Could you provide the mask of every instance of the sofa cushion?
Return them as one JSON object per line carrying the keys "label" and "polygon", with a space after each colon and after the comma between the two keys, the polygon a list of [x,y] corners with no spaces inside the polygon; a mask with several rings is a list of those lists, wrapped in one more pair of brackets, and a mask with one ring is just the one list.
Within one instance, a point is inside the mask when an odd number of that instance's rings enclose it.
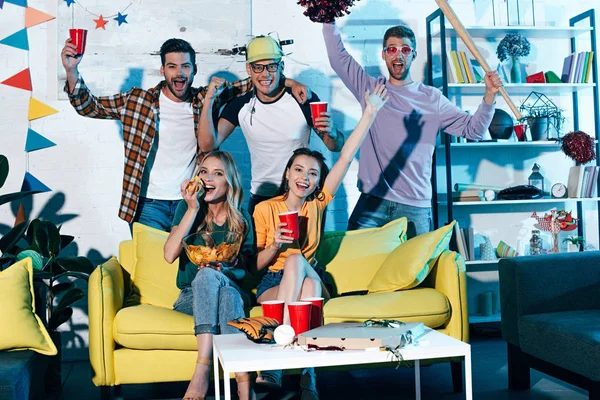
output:
{"label": "sofa cushion", "polygon": [[372,228],[353,231],[328,232],[324,234],[316,254],[317,263],[326,269],[327,274],[333,278],[334,294],[365,290],[368,284],[382,263],[391,251],[405,240],[407,222],[406,218],[402,217],[379,228]]}
{"label": "sofa cushion", "polygon": [[600,320],[600,310],[581,310],[527,315],[520,318],[518,324],[520,345],[522,350],[526,353],[589,378],[594,381],[600,381]]}
{"label": "sofa cushion", "polygon": [[2,310],[0,314],[0,350],[31,350],[46,355],[57,355],[57,349],[42,322],[35,312],[32,260],[28,257],[10,266],[0,273],[0,306]]}
{"label": "sofa cushion", "polygon": [[440,254],[447,249],[451,238],[455,221],[434,231],[417,236],[401,244],[389,254],[371,281],[368,286],[369,293],[381,293],[390,292],[403,289],[410,289],[419,285],[428,275]]}
{"label": "sofa cushion", "polygon": [[440,292],[431,288],[419,288],[408,291],[403,291],[388,293],[380,293],[358,296],[344,296],[331,299],[324,305],[324,314],[326,323],[355,321],[362,322],[370,318],[383,319],[397,319],[404,322],[423,322],[427,327],[436,328],[441,326],[449,320],[451,313],[451,308],[447,298]]}
{"label": "sofa cushion", "polygon": [[193,317],[164,307],[149,305],[139,305],[121,309],[116,315],[113,326],[113,335],[115,342],[124,347],[132,349],[151,350],[197,350],[197,344],[194,332],[194,324]]}
{"label": "sofa cushion", "polygon": [[163,248],[169,233],[134,222],[133,230],[134,248],[134,257],[135,263],[132,275],[132,279],[135,290],[139,293],[141,304],[148,304],[160,306],[168,308],[172,307],[180,292],[176,285],[176,278],[179,264],[178,259],[171,264],[167,263],[164,257]]}

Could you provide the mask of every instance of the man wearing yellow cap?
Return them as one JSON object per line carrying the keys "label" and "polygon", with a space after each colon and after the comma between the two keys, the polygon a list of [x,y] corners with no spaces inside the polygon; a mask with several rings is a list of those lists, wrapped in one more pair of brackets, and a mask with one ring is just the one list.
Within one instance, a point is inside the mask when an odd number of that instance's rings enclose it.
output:
{"label": "man wearing yellow cap", "polygon": [[[220,146],[236,127],[240,126],[247,142],[251,158],[251,195],[248,210],[251,215],[256,204],[277,194],[282,175],[287,161],[295,149],[308,146],[311,128],[315,130],[330,151],[340,151],[344,140],[343,135],[334,129],[329,112],[316,120],[316,127],[312,122],[309,103],[320,100],[314,92],[302,104],[293,97],[290,89],[284,86],[283,72],[284,68],[282,47],[278,41],[269,36],[258,36],[251,40],[246,47],[246,69],[252,80],[254,90],[229,102],[221,114],[216,129],[212,116],[211,107],[205,107],[202,113],[198,130],[198,143],[202,152],[210,151]],[[225,80],[214,77],[209,84],[205,102],[214,102],[225,87]]]}

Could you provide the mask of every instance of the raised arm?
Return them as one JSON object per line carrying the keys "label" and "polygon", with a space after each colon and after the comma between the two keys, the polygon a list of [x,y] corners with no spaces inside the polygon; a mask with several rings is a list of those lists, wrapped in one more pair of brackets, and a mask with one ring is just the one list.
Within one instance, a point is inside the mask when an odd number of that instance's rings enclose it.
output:
{"label": "raised arm", "polygon": [[131,91],[110,96],[97,97],[91,94],[80,75],[78,71],[78,66],[84,56],[76,56],[76,47],[68,38],[61,53],[61,58],[66,74],[65,92],[68,94],[70,102],[78,114],[86,117],[102,119],[120,119],[121,115],[121,111],[125,104],[125,102]]}
{"label": "raised arm", "polygon": [[213,116],[213,108],[222,94],[226,89],[227,82],[223,79],[218,77],[213,77],[210,82],[204,98],[204,103],[202,109],[198,126],[197,138],[199,147],[201,152],[208,152],[218,148],[221,144],[234,130],[235,126],[227,120],[222,118],[219,119],[217,129],[215,126]]}
{"label": "raised arm", "polygon": [[361,117],[356,127],[347,139],[340,153],[340,157],[333,166],[325,181],[325,184],[333,197],[347,172],[349,167],[372,124],[378,112],[384,105],[388,99],[386,95],[387,91],[384,85],[377,85],[371,95],[368,91],[364,93],[365,108]]}
{"label": "raised arm", "polygon": [[375,78],[367,74],[363,68],[348,52],[345,48],[339,31],[335,22],[323,24],[323,34],[330,65],[345,85],[353,94],[357,100],[361,101],[363,93],[370,88],[375,86]]}

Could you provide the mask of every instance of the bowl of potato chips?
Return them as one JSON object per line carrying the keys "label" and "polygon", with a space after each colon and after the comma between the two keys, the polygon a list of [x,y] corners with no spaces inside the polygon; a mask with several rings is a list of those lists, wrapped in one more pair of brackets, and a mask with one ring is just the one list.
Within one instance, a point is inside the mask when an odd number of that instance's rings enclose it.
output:
{"label": "bowl of potato chips", "polygon": [[196,265],[207,264],[228,263],[232,263],[237,257],[242,243],[243,235],[240,233],[229,231],[199,231],[183,238],[182,243],[189,260]]}

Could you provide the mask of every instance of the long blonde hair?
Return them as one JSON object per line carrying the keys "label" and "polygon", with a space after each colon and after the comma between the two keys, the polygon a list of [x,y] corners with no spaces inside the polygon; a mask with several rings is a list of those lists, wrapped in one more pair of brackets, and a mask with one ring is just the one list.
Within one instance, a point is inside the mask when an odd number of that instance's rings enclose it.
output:
{"label": "long blonde hair", "polygon": [[[244,236],[247,232],[248,227],[241,210],[241,206],[243,202],[243,189],[240,174],[235,161],[229,153],[221,151],[214,151],[207,154],[204,158],[202,162],[210,157],[220,160],[223,166],[224,173],[228,186],[226,197],[226,204],[227,224],[228,230],[240,233]],[[204,215],[204,219],[199,226],[198,231],[203,230],[212,230],[213,222],[213,216],[209,212],[207,203],[203,200],[199,201],[200,215]]]}

